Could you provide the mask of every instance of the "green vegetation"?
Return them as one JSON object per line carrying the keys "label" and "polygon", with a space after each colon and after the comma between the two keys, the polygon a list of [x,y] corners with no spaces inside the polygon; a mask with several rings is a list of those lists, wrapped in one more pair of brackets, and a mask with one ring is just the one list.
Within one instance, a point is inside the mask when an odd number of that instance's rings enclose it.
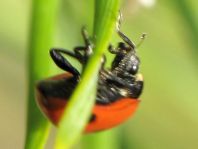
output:
{"label": "green vegetation", "polygon": [[[89,149],[133,149],[151,149],[155,148],[166,149],[197,148],[198,118],[198,95],[197,90],[198,86],[197,55],[197,38],[198,16],[197,11],[198,1],[190,0],[174,1],[168,0],[156,1],[153,6],[144,5],[139,1],[122,1],[121,10],[123,14],[123,22],[121,30],[137,44],[143,31],[148,35],[144,42],[138,49],[138,54],[141,60],[141,71],[145,80],[145,85],[143,94],[141,97],[142,102],[134,117],[119,127],[106,131],[82,136],[79,145],[77,142],[81,136],[82,129],[89,114],[90,108],[93,104],[93,98],[85,97],[91,101],[87,105],[87,111],[83,115],[82,125],[80,125],[69,142],[69,146],[76,144],[76,148]],[[35,0],[33,4],[33,14],[32,23],[28,24],[30,18],[28,6],[32,6],[27,2],[10,0],[1,2],[1,21],[0,26],[1,30],[0,39],[0,68],[1,72],[0,83],[0,90],[1,108],[3,112],[0,113],[2,127],[0,137],[1,148],[7,149],[12,148],[23,148],[26,123],[25,118],[26,115],[28,119],[27,128],[26,148],[43,148],[47,139],[49,128],[49,123],[42,115],[35,103],[34,92],[35,81],[57,74],[61,71],[52,62],[48,54],[49,48],[54,47],[60,47],[71,49],[76,46],[84,44],[80,32],[81,27],[85,25],[91,35],[100,34],[102,24],[93,24],[93,21],[95,8],[92,0],[74,1],[62,1],[60,6],[58,1]],[[110,39],[100,38],[106,42],[98,40],[98,49],[103,51],[96,52],[96,61],[92,59],[86,71],[83,75],[85,80],[88,78],[87,73],[94,74],[93,81],[89,82],[94,86],[96,79],[97,70],[99,66],[98,61]],[[78,88],[70,105],[69,111],[81,109],[82,104],[73,109],[73,104],[77,102]],[[114,33],[111,41],[115,46],[121,39]],[[28,90],[29,98],[27,115],[24,108],[28,102],[25,100]],[[31,31],[29,47],[26,46],[28,38],[27,36],[29,27]],[[108,67],[111,62],[113,56],[107,52]],[[65,135],[65,129],[60,126],[60,130],[58,130],[58,135],[62,138],[61,131]],[[80,70],[81,68],[77,62],[71,59],[73,65]],[[30,81],[28,89],[26,77],[27,67]],[[69,118],[66,111],[66,116],[63,120],[62,123]],[[112,29],[108,35],[111,36],[114,28],[112,24]],[[51,148],[54,142],[48,142]],[[84,87],[83,81],[79,88]],[[26,60],[30,61],[28,68]],[[100,23],[104,22],[97,18]],[[102,9],[99,5],[96,8]],[[90,67],[94,65],[94,70]],[[81,101],[84,106],[85,101]]]}
{"label": "green vegetation", "polygon": [[95,47],[94,52],[89,61],[82,75],[81,81],[73,94],[65,112],[63,118],[59,124],[59,127],[56,141],[55,148],[59,149],[70,148],[79,138],[84,129],[89,118],[94,102],[95,104],[96,85],[98,76],[98,72],[101,66],[101,59],[103,54],[107,48],[109,42],[116,23],[117,17],[118,12],[119,0],[95,0],[95,14],[94,31],[93,35],[96,39],[94,43]]}
{"label": "green vegetation", "polygon": [[57,7],[58,1],[52,0],[47,2],[46,0],[33,0],[33,6],[31,26],[29,46],[29,53],[28,57],[29,63],[29,99],[28,103],[27,128],[26,142],[25,149],[42,149],[46,143],[47,138],[49,130],[49,123],[43,116],[38,108],[36,104],[35,97],[35,85],[36,81],[40,80],[50,75],[50,66],[48,52],[51,47],[52,47],[54,38],[53,38],[56,21]]}

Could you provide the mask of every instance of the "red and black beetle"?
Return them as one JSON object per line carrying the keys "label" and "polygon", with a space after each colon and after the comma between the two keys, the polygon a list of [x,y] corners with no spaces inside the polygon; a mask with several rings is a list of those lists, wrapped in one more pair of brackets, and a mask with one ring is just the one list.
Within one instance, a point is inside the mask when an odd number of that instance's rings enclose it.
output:
{"label": "red and black beetle", "polygon": [[[139,103],[138,97],[139,97],[142,91],[143,87],[143,79],[142,75],[138,73],[140,61],[136,53],[136,47],[134,43],[120,31],[119,27],[117,32],[124,42],[120,42],[115,49],[111,44],[109,47],[109,53],[115,54],[115,58],[112,63],[111,69],[106,69],[103,67],[105,62],[105,55],[103,58],[103,62],[102,67],[99,72],[99,78],[95,106],[94,106],[92,115],[88,124],[84,132],[93,132],[111,128],[121,123],[130,117],[135,111]],[[79,82],[81,78],[81,75],[78,70],[71,65],[66,58],[61,55],[64,54],[68,55],[79,61],[82,64],[83,70],[92,52],[93,45],[90,41],[85,28],[82,28],[82,34],[84,39],[85,45],[84,47],[78,47],[74,48],[74,53],[64,49],[58,49],[54,48],[50,50],[50,54],[53,60],[58,67],[66,71],[66,73],[58,75],[54,77],[41,81],[37,85],[37,100],[41,108],[47,117],[56,125],[57,125],[67,104],[68,100],[76,86]]]}

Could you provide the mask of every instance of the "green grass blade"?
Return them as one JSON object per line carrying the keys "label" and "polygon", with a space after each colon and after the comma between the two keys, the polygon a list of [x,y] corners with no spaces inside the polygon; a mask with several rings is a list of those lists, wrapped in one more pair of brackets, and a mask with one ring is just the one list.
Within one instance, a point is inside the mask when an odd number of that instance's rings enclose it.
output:
{"label": "green grass blade", "polygon": [[35,90],[35,82],[45,77],[50,74],[50,68],[49,57],[48,52],[52,45],[55,25],[55,16],[57,12],[57,8],[58,0],[34,0],[33,3],[32,18],[31,23],[30,38],[28,58],[29,64],[28,69],[29,67],[29,93],[27,121],[26,139],[25,146],[26,149],[43,149],[46,141],[49,130],[49,124],[47,120],[43,116],[39,110],[35,102],[35,96],[34,98]]}
{"label": "green grass blade", "polygon": [[109,42],[116,24],[117,16],[118,14],[119,0],[95,0],[95,11],[94,30],[95,46],[94,53],[90,59],[84,72],[81,81],[73,94],[61,121],[59,124],[59,127],[55,144],[55,149],[64,149],[69,148],[79,139],[84,128],[89,118],[92,108],[94,104],[98,74],[101,64],[101,59],[103,54],[107,48]]}

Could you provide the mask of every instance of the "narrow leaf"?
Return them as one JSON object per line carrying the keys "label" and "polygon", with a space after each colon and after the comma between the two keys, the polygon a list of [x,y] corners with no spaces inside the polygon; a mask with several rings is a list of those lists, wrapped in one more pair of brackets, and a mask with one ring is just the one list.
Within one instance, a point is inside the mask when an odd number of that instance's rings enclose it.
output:
{"label": "narrow leaf", "polygon": [[28,59],[28,65],[29,91],[28,96],[27,123],[26,136],[25,149],[43,149],[48,135],[49,129],[49,124],[47,120],[43,116],[39,110],[36,104],[34,95],[35,93],[35,82],[45,77],[50,74],[50,68],[49,57],[48,52],[52,45],[55,25],[55,16],[57,12],[57,8],[58,0],[34,0],[33,5],[31,25],[29,44]]}
{"label": "narrow leaf", "polygon": [[80,137],[86,125],[91,113],[92,108],[95,102],[96,86],[98,78],[98,74],[101,64],[101,59],[103,54],[107,48],[115,26],[118,12],[119,0],[95,0],[95,13],[94,28],[94,32],[93,36],[95,39],[95,46],[94,53],[91,57],[83,74],[82,75],[82,79],[72,96],[70,101],[65,111],[62,119],[60,123],[59,122],[59,127],[57,136],[55,144],[55,149],[63,149],[70,148]]}

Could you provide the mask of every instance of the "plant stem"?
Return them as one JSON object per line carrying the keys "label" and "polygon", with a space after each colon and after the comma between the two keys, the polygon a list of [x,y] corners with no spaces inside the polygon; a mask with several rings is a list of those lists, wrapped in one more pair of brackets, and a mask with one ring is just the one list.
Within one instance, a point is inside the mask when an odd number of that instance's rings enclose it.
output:
{"label": "plant stem", "polygon": [[35,90],[35,82],[45,77],[50,74],[50,65],[48,51],[52,47],[53,39],[55,24],[55,16],[57,12],[58,0],[34,0],[33,3],[32,15],[30,35],[28,59],[28,64],[29,72],[28,70],[29,86],[28,100],[27,121],[26,138],[25,149],[43,149],[48,135],[49,129],[49,124],[47,120],[43,116],[39,110],[35,102],[35,96],[34,98]]}
{"label": "plant stem", "polygon": [[101,61],[103,54],[107,48],[115,26],[118,14],[119,0],[95,0],[95,12],[94,29],[95,47],[94,52],[90,59],[84,72],[83,72],[81,81],[77,87],[71,98],[70,102],[68,104],[61,121],[59,124],[59,127],[55,144],[55,149],[66,149],[71,147],[80,137],[86,125],[91,113],[92,108],[95,102],[96,86],[98,79],[98,73],[101,65]]}
{"label": "plant stem", "polygon": [[99,132],[95,134],[93,134],[87,135],[83,137],[83,141],[82,144],[84,149],[96,149],[94,148],[101,149],[118,149],[120,144],[120,140],[118,138],[118,130],[114,129],[106,131],[102,132]]}

